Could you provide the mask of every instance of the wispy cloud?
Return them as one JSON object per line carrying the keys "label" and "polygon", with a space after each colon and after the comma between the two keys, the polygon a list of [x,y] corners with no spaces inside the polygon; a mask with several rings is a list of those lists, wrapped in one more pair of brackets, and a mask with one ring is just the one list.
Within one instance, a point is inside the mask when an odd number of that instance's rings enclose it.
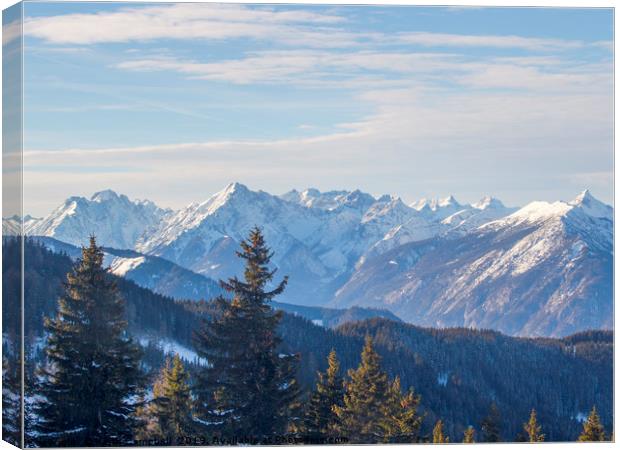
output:
{"label": "wispy cloud", "polygon": [[[419,32],[384,33],[380,32],[356,32],[346,31],[341,27],[348,21],[343,15],[257,6],[193,3],[121,9],[109,12],[67,14],[26,19],[24,26],[26,35],[45,40],[50,43],[84,45],[93,44],[150,41],[165,39],[200,40],[219,40],[243,38],[275,41],[283,45],[298,45],[315,48],[343,48],[353,46],[394,44],[398,43],[428,47],[451,47],[460,48],[473,47],[510,48],[544,52],[569,50],[592,46],[610,49],[612,45],[608,40],[591,43],[575,40],[527,37],[512,35],[477,35]],[[14,34],[7,34],[7,39],[14,38]]]}
{"label": "wispy cloud", "polygon": [[14,40],[22,36],[22,25],[21,20],[17,20],[2,25],[2,43],[3,47]]}
{"label": "wispy cloud", "polygon": [[582,48],[589,45],[582,41],[545,38],[535,38],[510,35],[469,35],[453,34],[418,32],[413,33],[402,33],[397,36],[398,40],[404,43],[433,47],[478,47],[511,48],[522,49],[534,51],[555,51]]}
{"label": "wispy cloud", "polygon": [[385,52],[369,51],[337,53],[333,52],[302,50],[272,51],[253,52],[240,59],[230,59],[207,63],[184,60],[167,56],[144,59],[138,59],[119,63],[116,67],[121,69],[137,71],[173,71],[185,74],[193,78],[224,81],[241,84],[252,83],[279,83],[286,81],[298,84],[331,79],[341,80],[362,76],[368,77],[372,72],[381,73],[383,80],[387,74],[409,74],[445,70],[458,70],[457,63],[459,59],[456,55],[429,53]]}
{"label": "wispy cloud", "polygon": [[117,64],[116,68],[133,71],[173,71],[194,79],[212,80],[237,84],[278,84],[285,83],[325,88],[329,87],[370,88],[418,85],[444,90],[446,83],[476,89],[521,89],[542,92],[569,91],[597,91],[610,88],[612,81],[611,63],[595,63],[555,57],[493,57],[469,58],[463,55],[451,53],[390,52],[378,51],[335,52],[307,50],[252,52],[241,58],[206,63],[166,56],[130,60]]}
{"label": "wispy cloud", "polygon": [[[508,203],[518,203],[522,192],[533,189],[555,189],[554,183],[611,185],[607,173],[613,159],[613,65],[610,42],[531,37],[523,25],[524,35],[469,34],[418,32],[387,32],[385,27],[355,21],[355,15],[345,16],[342,9],[305,10],[301,8],[210,4],[161,5],[27,19],[26,32],[40,49],[58,49],[56,58],[79,63],[80,57],[62,49],[90,48],[98,58],[87,61],[108,78],[91,82],[92,69],[77,80],[61,79],[67,92],[79,92],[80,101],[48,104],[48,112],[76,113],[105,110],[144,109],[158,113],[164,135],[156,130],[130,142],[154,144],[114,147],[81,135],[45,150],[27,150],[24,155],[30,196],[43,199],[74,194],[75,186],[89,186],[89,191],[111,186],[133,196],[152,197],[170,206],[183,206],[190,191],[200,201],[234,178],[274,193],[295,187],[360,188],[373,193],[420,193],[450,186],[464,186],[479,197],[492,185],[495,192],[514,192]],[[170,126],[160,117],[185,116]],[[351,106],[345,114],[335,109],[334,103]],[[92,91],[78,91],[85,82],[95,85]],[[208,140],[208,136],[223,136],[229,138]],[[82,98],[93,102],[80,107]],[[304,108],[304,102],[312,102],[312,108]],[[265,110],[264,118],[253,120]],[[168,76],[148,72],[167,72]]]}
{"label": "wispy cloud", "polygon": [[[25,33],[29,36],[39,38],[51,43],[84,45],[88,44],[151,41],[161,39],[205,39],[218,40],[240,38],[263,39],[276,39],[292,43],[302,43],[319,47],[333,46],[334,42],[325,42],[322,38],[323,28],[346,21],[343,17],[300,10],[277,10],[265,7],[249,7],[238,5],[192,3],[138,8],[124,8],[117,11],[93,13],[68,14],[44,17],[29,18],[25,22]],[[332,27],[331,31],[340,41],[337,45],[347,45],[354,38],[348,33],[341,33]]]}

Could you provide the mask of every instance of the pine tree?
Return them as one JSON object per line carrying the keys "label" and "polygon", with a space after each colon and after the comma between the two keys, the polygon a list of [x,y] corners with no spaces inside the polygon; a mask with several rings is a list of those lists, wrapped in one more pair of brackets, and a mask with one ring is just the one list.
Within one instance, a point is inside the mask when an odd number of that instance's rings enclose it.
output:
{"label": "pine tree", "polygon": [[530,442],[544,442],[545,435],[541,433],[542,427],[538,423],[535,409],[532,409],[530,416],[529,421],[523,425],[523,427],[528,436]]}
{"label": "pine tree", "polygon": [[82,249],[82,256],[67,277],[64,294],[58,302],[58,312],[56,318],[46,320],[45,326],[48,336],[46,349],[47,365],[42,370],[40,393],[44,400],[37,404],[39,444],[46,446],[104,446],[128,444],[132,442],[135,419],[135,397],[140,391],[142,377],[139,366],[140,350],[126,335],[126,323],[124,319],[124,302],[103,266],[103,250],[96,245],[95,237],[91,237],[89,247]]}
{"label": "pine tree", "polygon": [[343,381],[339,374],[340,367],[335,350],[332,349],[328,357],[328,368],[324,373],[318,372],[318,380],[315,391],[312,393],[304,420],[304,433],[313,438],[323,438],[328,436],[335,435],[339,425],[338,417],[334,411],[334,407],[342,407],[344,394]]}
{"label": "pine tree", "polygon": [[21,447],[21,406],[20,373],[19,371],[21,366],[19,362],[16,358],[11,357],[11,363],[9,363],[9,358],[6,357],[6,349],[2,361],[2,439],[18,447]]}
{"label": "pine tree", "polygon": [[597,411],[594,405],[588,417],[583,426],[583,430],[579,437],[578,436],[578,441],[582,442],[601,441],[605,441],[605,435],[604,428],[600,421],[600,418]]}
{"label": "pine tree", "polygon": [[481,428],[483,435],[483,442],[500,442],[501,438],[501,433],[500,429],[501,425],[501,418],[499,410],[496,404],[492,403],[490,407],[488,415],[484,418],[481,424]]}
{"label": "pine tree", "polygon": [[464,432],[463,443],[475,443],[475,431],[473,427],[469,426],[470,427],[466,428]]}
{"label": "pine tree", "polygon": [[198,355],[209,361],[209,365],[200,371],[195,388],[197,421],[203,425],[205,431],[223,436],[240,436],[255,439],[264,439],[286,432],[290,421],[295,417],[299,390],[295,378],[298,356],[278,354],[277,348],[281,341],[276,330],[283,314],[270,308],[269,301],[283,291],[287,283],[287,276],[271,291],[264,290],[273,278],[276,270],[269,270],[269,264],[272,254],[266,245],[261,230],[255,227],[241,244],[242,251],[236,254],[245,261],[244,282],[235,277],[220,283],[224,289],[234,295],[231,302],[219,296],[215,302],[220,312],[213,320],[206,322],[196,335],[195,344]]}
{"label": "pine tree", "polygon": [[450,442],[448,437],[444,435],[443,428],[443,424],[442,420],[438,420],[435,425],[433,431],[433,443],[439,443],[441,444]]}
{"label": "pine tree", "polygon": [[423,418],[416,412],[420,402],[420,396],[416,396],[412,388],[403,395],[401,388],[400,380],[397,376],[390,385],[388,396],[382,421],[384,437],[384,442],[397,443],[410,443],[417,442],[419,438],[419,431]]}
{"label": "pine tree", "polygon": [[168,359],[153,387],[153,398],[145,408],[143,414],[146,424],[139,434],[139,439],[168,439],[173,443],[175,437],[190,436],[193,428],[192,409],[192,402],[189,384],[189,375],[185,370],[179,355],[176,353],[172,361]]}
{"label": "pine tree", "polygon": [[356,370],[349,370],[348,375],[350,379],[345,384],[344,403],[342,407],[335,407],[335,411],[341,422],[341,434],[347,437],[350,443],[374,443],[383,441],[384,433],[385,404],[389,398],[389,384],[387,374],[381,371],[379,355],[374,351],[371,339],[368,335],[361,356],[361,363]]}

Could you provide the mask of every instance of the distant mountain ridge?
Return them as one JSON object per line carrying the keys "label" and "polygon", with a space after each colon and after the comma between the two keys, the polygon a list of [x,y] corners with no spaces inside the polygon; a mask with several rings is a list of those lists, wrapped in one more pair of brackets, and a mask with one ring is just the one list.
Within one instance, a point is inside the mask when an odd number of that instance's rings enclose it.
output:
{"label": "distant mountain ridge", "polygon": [[[131,250],[167,261],[213,280],[241,274],[242,268],[235,252],[251,227],[259,225],[275,255],[272,261],[280,276],[289,275],[291,281],[281,300],[289,304],[342,307],[360,306],[387,309],[409,322],[427,326],[466,326],[495,328],[509,334],[558,336],[592,328],[611,328],[610,311],[612,307],[613,209],[584,191],[571,201],[533,202],[519,209],[506,207],[500,200],[488,196],[470,205],[462,205],[452,196],[437,200],[423,200],[407,205],[398,197],[387,195],[376,198],[360,191],[292,191],[278,196],[250,189],[239,183],[232,183],[206,200],[175,211],[161,209],[151,202],[132,201],[111,191],[103,191],[90,198],[72,197],[45,218],[26,226],[26,233],[46,236],[74,244],[84,243],[93,231],[102,245]],[[140,256],[115,265],[116,272],[142,270],[146,279],[151,275]]]}
{"label": "distant mountain ridge", "polygon": [[[183,268],[163,258],[141,254],[131,250],[121,250],[108,247],[104,247],[104,266],[109,268],[109,272],[115,275],[131,281],[143,288],[148,289],[157,294],[177,300],[202,300],[209,301],[219,295],[226,295],[217,281]],[[363,320],[376,317],[389,319],[398,322],[399,318],[387,310],[353,307],[342,309],[293,305],[275,301],[271,303],[274,308],[310,320],[316,325],[330,328],[334,328],[347,322]],[[56,254],[64,254],[75,260],[81,256],[81,248],[49,237],[35,237],[31,238]]]}

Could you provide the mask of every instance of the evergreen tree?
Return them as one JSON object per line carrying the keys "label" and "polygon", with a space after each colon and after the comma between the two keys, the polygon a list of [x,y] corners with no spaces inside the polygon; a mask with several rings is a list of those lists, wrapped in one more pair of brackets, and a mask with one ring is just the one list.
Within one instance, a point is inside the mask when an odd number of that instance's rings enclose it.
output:
{"label": "evergreen tree", "polygon": [[578,436],[578,441],[584,442],[599,441],[605,441],[605,435],[604,428],[600,421],[600,418],[597,411],[594,405],[588,417],[583,426],[583,430],[579,437]]}
{"label": "evergreen tree", "polygon": [[385,442],[398,443],[410,443],[417,442],[419,438],[419,430],[422,423],[423,417],[416,412],[420,402],[420,397],[416,395],[412,389],[403,394],[401,389],[400,378],[396,377],[390,386],[384,414],[385,416],[382,421]]}
{"label": "evergreen tree", "polygon": [[281,340],[275,331],[283,314],[270,308],[269,301],[284,290],[287,282],[287,276],[271,291],[264,290],[273,278],[276,270],[269,270],[269,264],[272,254],[266,245],[261,230],[255,227],[241,244],[242,251],[236,254],[245,261],[244,282],[235,277],[220,283],[224,289],[233,294],[232,302],[220,297],[215,300],[219,313],[211,321],[207,321],[196,335],[195,344],[197,353],[210,363],[198,373],[195,390],[197,398],[196,407],[197,420],[204,426],[205,431],[225,436],[244,436],[255,439],[263,439],[286,432],[290,421],[295,419],[299,389],[295,379],[298,356],[278,354],[277,348]]}
{"label": "evergreen tree", "polygon": [[339,374],[340,367],[335,350],[332,349],[328,357],[328,367],[325,373],[318,372],[318,380],[315,391],[312,393],[308,407],[306,411],[304,422],[304,432],[311,437],[323,437],[334,435],[339,425],[338,417],[334,411],[334,407],[341,407],[343,403],[344,388],[343,387],[343,380]]}
{"label": "evergreen tree", "polygon": [[492,403],[490,407],[488,415],[484,418],[481,424],[481,428],[483,435],[483,442],[500,442],[501,438],[501,418],[499,410],[496,404]]}
{"label": "evergreen tree", "polygon": [[124,302],[103,266],[103,250],[96,245],[95,237],[91,237],[89,247],[82,249],[82,256],[67,277],[64,294],[58,302],[58,312],[56,318],[46,320],[45,326],[48,333],[46,351],[47,365],[42,370],[40,393],[44,400],[38,403],[37,412],[40,419],[37,428],[40,446],[104,446],[128,444],[132,442],[135,420],[135,397],[140,391],[142,376],[139,368],[140,350],[126,335],[126,323],[124,319]]}
{"label": "evergreen tree", "polygon": [[6,349],[2,361],[2,439],[18,447],[21,447],[21,396],[19,371],[20,367],[19,361],[15,358],[11,358],[11,365],[6,355]]}
{"label": "evergreen tree", "polygon": [[543,442],[545,437],[541,432],[542,428],[537,421],[537,417],[535,409],[532,409],[530,416],[529,421],[523,425],[523,427],[529,439],[529,442]]}
{"label": "evergreen tree", "polygon": [[356,370],[349,370],[348,375],[350,379],[345,384],[344,406],[336,406],[335,411],[340,420],[341,426],[341,434],[347,437],[351,443],[375,443],[383,440],[384,434],[385,405],[389,398],[389,384],[387,374],[380,369],[380,356],[374,351],[371,339],[368,335],[361,356],[361,363]]}
{"label": "evergreen tree", "polygon": [[442,420],[438,420],[435,425],[433,431],[433,443],[437,444],[437,443],[441,444],[450,442],[448,437],[444,435],[443,428],[443,424]]}
{"label": "evergreen tree", "polygon": [[192,410],[192,402],[189,384],[189,375],[185,370],[179,355],[175,354],[172,362],[168,359],[153,387],[153,399],[144,410],[143,415],[147,424],[138,436],[142,439],[173,439],[177,437],[190,435],[193,427]]}
{"label": "evergreen tree", "polygon": [[475,431],[473,427],[469,426],[470,427],[466,428],[464,432],[463,443],[467,443],[472,444],[470,443],[475,443]]}

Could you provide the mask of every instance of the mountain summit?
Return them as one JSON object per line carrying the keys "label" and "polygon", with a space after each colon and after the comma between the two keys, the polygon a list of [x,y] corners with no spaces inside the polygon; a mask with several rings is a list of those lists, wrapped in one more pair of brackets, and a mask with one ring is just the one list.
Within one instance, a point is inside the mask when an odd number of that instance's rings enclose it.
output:
{"label": "mountain summit", "polygon": [[[488,196],[473,204],[460,204],[453,196],[406,205],[398,196],[384,195],[378,198],[358,190],[320,191],[312,188],[276,196],[235,182],[205,200],[175,211],[163,210],[148,200],[132,200],[111,190],[99,191],[89,198],[71,197],[43,219],[31,219],[24,225],[28,234],[47,236],[78,246],[86,242],[90,234],[96,232],[99,242],[108,247],[135,250],[147,256],[156,256],[214,280],[242,274],[235,252],[240,242],[255,225],[260,226],[274,254],[272,265],[283,275],[290,275],[290,285],[281,300],[298,305],[368,306],[388,309],[407,321],[428,326],[465,326],[493,328],[512,334],[557,336],[589,328],[611,327],[613,235],[613,209],[585,191],[570,201],[532,202],[522,208],[508,208],[499,200]],[[4,219],[3,228],[21,228],[13,219]],[[143,272],[149,267],[141,263]]]}

